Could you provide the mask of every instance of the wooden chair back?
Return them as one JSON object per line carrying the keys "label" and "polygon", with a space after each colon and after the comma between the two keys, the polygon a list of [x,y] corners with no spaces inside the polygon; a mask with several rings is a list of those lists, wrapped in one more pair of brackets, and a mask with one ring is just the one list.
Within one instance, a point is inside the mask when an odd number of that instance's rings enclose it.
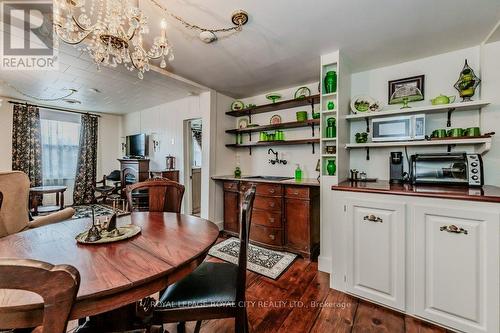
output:
{"label": "wooden chair back", "polygon": [[152,178],[142,182],[133,184],[126,187],[128,203],[131,211],[135,210],[133,200],[133,191],[144,190],[148,190],[148,212],[166,212],[181,213],[181,206],[185,188],[184,186],[174,181],[164,178]]}
{"label": "wooden chair back", "polygon": [[238,272],[237,285],[236,298],[237,302],[241,302],[245,301],[247,260],[248,246],[253,206],[256,190],[255,184],[250,189],[245,192],[241,207],[240,220],[240,245],[238,261]]}
{"label": "wooden chair back", "polygon": [[78,271],[74,267],[67,265],[59,265],[55,266],[50,264],[38,261],[25,259],[0,259],[0,289],[13,289],[30,291],[40,295],[44,301],[44,310],[43,323],[41,327],[37,327],[33,332],[40,333],[61,333],[66,332],[67,322],[71,309],[79,288],[80,282],[80,276]]}

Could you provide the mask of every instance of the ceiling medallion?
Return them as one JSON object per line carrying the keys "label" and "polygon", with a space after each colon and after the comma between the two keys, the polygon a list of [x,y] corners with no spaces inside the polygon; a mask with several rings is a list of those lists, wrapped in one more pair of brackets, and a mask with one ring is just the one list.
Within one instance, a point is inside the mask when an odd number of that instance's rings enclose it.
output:
{"label": "ceiling medallion", "polygon": [[[174,60],[173,49],[167,38],[167,19],[161,19],[161,31],[160,36],[155,37],[151,49],[145,49],[143,42],[143,36],[149,33],[148,20],[142,11],[130,1],[112,0],[54,0],[54,32],[64,42],[71,45],[78,45],[80,50],[89,54],[99,69],[102,65],[113,67],[123,64],[130,71],[137,70],[139,79],[143,79],[144,73],[150,70],[150,61],[155,60],[160,60],[160,68],[166,68],[168,61]],[[234,12],[231,19],[234,26],[220,29],[211,29],[192,24],[172,13],[156,0],[149,0],[170,17],[180,22],[187,28],[200,31],[200,39],[206,43],[211,43],[218,39],[216,33],[240,32],[242,28],[248,21],[248,14],[241,10]],[[60,41],[56,39],[56,46]]]}

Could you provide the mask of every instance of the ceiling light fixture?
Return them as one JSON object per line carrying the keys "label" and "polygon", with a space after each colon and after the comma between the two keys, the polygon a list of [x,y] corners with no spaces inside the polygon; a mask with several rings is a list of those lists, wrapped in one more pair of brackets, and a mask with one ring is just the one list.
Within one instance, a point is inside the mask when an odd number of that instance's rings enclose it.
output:
{"label": "ceiling light fixture", "polygon": [[[164,69],[167,65],[166,60],[174,60],[173,49],[167,38],[167,21],[163,18],[160,23],[161,31],[160,36],[155,37],[151,48],[147,51],[143,45],[143,35],[148,34],[149,30],[147,19],[143,12],[129,1],[113,0],[54,0],[54,32],[64,42],[73,45],[80,45],[80,50],[88,53],[94,61],[99,69],[101,65],[115,67],[122,63],[129,71],[137,70],[139,79],[143,79],[144,73],[150,70],[150,60],[160,60],[160,67]],[[217,39],[216,33],[233,32],[239,32],[248,21],[248,14],[241,10],[232,14],[231,21],[235,26],[217,29],[211,29],[192,24],[169,11],[156,0],[149,0],[170,17],[180,22],[187,28],[200,31],[200,39],[207,43],[211,43]]]}

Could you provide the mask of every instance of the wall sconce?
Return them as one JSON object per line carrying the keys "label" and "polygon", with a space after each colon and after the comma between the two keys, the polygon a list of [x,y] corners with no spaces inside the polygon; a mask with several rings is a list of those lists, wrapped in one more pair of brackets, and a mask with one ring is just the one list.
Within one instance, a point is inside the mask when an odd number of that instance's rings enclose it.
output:
{"label": "wall sconce", "polygon": [[160,141],[158,136],[157,133],[152,133],[151,136],[152,141],[153,145],[153,151],[155,152],[159,151]]}
{"label": "wall sconce", "polygon": [[121,150],[124,155],[126,152],[127,145],[126,143],[126,139],[125,137],[121,137]]}

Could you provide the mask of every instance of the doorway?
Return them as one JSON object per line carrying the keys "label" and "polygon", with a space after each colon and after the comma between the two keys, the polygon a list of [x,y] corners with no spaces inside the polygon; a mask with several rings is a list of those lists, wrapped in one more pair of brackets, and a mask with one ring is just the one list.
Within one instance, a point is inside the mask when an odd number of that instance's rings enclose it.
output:
{"label": "doorway", "polygon": [[187,177],[185,182],[186,186],[186,202],[187,213],[196,216],[200,216],[201,208],[201,177],[202,155],[202,121],[201,117],[196,119],[187,120],[185,126],[185,150],[184,154],[187,162],[184,167],[184,173]]}

